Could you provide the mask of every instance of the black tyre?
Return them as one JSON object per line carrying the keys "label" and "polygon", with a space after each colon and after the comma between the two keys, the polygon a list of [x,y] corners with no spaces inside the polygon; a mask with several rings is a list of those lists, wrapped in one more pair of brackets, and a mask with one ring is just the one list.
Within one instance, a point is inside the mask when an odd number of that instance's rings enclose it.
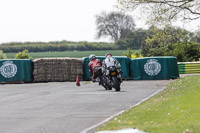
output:
{"label": "black tyre", "polygon": [[108,90],[112,90],[112,86],[109,85],[107,86]]}
{"label": "black tyre", "polygon": [[106,89],[104,90],[108,90],[108,88],[106,84],[104,83],[101,85]]}
{"label": "black tyre", "polygon": [[115,76],[113,77],[112,78],[113,82],[113,86],[115,89],[115,91],[120,91],[121,90],[120,85],[119,79]]}

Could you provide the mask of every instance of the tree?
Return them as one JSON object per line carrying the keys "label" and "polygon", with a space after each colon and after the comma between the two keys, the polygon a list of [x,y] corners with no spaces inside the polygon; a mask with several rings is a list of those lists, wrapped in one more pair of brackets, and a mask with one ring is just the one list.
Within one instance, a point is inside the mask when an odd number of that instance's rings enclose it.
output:
{"label": "tree", "polygon": [[195,31],[194,40],[196,43],[200,43],[200,30],[196,32]]}
{"label": "tree", "polygon": [[[194,37],[194,34],[186,30],[177,27],[173,27],[168,26],[164,27],[166,28],[160,29],[156,27],[150,27],[150,30],[151,34],[148,33],[148,36],[143,46],[142,47],[142,54],[145,56],[173,56],[177,57],[178,61],[184,62],[187,61],[197,61],[200,57],[200,44],[198,43],[192,42]],[[152,29],[152,33],[151,31]]]}
{"label": "tree", "polygon": [[181,43],[169,44],[168,47],[166,54],[168,56],[173,56],[177,57],[178,61],[181,62],[197,61],[199,60],[200,56],[200,44],[192,42],[179,42]]}
{"label": "tree", "polygon": [[198,0],[118,0],[118,7],[125,10],[141,10],[142,12],[143,13],[148,15],[148,22],[155,24],[158,23],[166,23],[172,20],[174,20],[178,18],[186,20],[192,20],[199,19],[200,17],[200,1]]}
{"label": "tree", "polygon": [[16,54],[15,59],[31,59],[33,57],[31,57],[27,54],[28,52],[28,50],[25,50]]}
{"label": "tree", "polygon": [[134,32],[130,32],[129,35],[128,33],[125,39],[120,39],[116,41],[115,42],[116,45],[121,49],[126,49],[130,47],[134,49],[141,49],[141,45],[144,43],[147,37],[147,34],[148,30],[138,29],[137,28]]}
{"label": "tree", "polygon": [[183,42],[190,42],[193,35],[193,34],[186,30],[180,28],[167,26],[163,29],[160,29],[156,27],[151,27],[150,29],[152,30],[152,34],[149,36],[147,38],[142,46],[142,54],[146,56],[161,56],[166,55],[169,43],[170,44],[171,44]]}
{"label": "tree", "polygon": [[127,49],[128,48],[128,44],[126,40],[124,39],[119,39],[115,41],[115,45],[120,49]]}
{"label": "tree", "polygon": [[112,38],[111,39],[115,41],[119,39],[122,39],[126,38],[127,34],[130,32],[134,31],[135,28],[135,24],[133,19],[130,15],[126,15],[118,12],[111,12],[107,14],[106,12],[102,12],[101,14],[96,16],[97,32],[97,38],[100,38],[104,36],[108,36]]}

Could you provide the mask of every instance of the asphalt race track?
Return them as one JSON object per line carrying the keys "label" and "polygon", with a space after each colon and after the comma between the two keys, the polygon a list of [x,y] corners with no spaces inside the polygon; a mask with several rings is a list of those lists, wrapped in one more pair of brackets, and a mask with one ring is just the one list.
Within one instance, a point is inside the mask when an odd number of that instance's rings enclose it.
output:
{"label": "asphalt race track", "polygon": [[113,91],[106,91],[100,86],[96,83],[86,82],[81,82],[81,86],[77,87],[74,82],[66,82],[44,83],[16,84],[0,84],[0,133],[74,133],[95,132],[89,127],[93,127],[99,123],[123,110],[127,109],[160,90],[167,86],[172,80],[152,80],[150,81],[124,81],[121,87],[123,91],[117,92]]}

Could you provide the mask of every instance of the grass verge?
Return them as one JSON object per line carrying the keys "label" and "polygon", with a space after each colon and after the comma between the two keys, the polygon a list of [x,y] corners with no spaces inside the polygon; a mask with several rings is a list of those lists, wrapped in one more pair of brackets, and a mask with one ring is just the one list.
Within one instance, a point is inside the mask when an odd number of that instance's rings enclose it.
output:
{"label": "grass verge", "polygon": [[127,128],[136,128],[140,130],[145,131],[149,133],[200,133],[200,76],[198,75],[196,76],[188,76],[182,79],[179,79],[169,85],[165,90],[153,97],[144,102],[138,106],[128,110],[124,113],[114,118],[109,122],[102,126],[96,129],[97,131],[108,130],[113,130]]}

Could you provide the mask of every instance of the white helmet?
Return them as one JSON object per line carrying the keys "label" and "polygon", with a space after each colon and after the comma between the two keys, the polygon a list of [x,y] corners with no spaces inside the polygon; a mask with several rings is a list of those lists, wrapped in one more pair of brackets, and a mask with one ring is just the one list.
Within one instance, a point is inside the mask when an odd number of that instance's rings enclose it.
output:
{"label": "white helmet", "polygon": [[93,54],[92,53],[89,57],[89,59],[90,61],[96,59],[96,56]]}

